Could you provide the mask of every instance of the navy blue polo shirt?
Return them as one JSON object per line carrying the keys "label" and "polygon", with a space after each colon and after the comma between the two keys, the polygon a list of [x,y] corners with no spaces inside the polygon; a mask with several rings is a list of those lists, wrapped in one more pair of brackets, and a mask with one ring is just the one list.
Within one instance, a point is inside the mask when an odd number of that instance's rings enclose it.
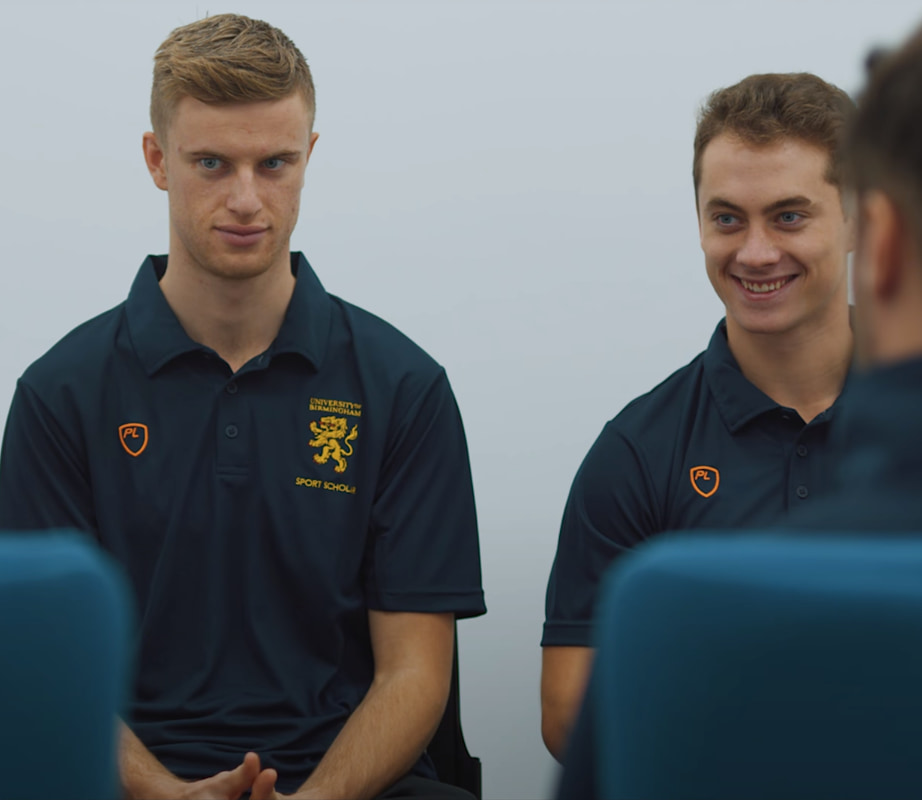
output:
{"label": "navy blue polo shirt", "polygon": [[[303,256],[292,254],[295,292],[273,345],[234,374],[220,356],[188,338],[159,289],[166,257],[149,257],[141,267],[126,302],[75,329],[28,369],[16,386],[0,458],[0,528],[20,530],[70,526],[89,532],[128,570],[140,613],[137,684],[130,723],[136,734],[172,772],[192,780],[235,766],[251,748],[280,773],[279,790],[292,791],[307,777],[365,694],[374,674],[366,611],[451,612],[462,618],[484,613],[475,511],[467,448],[458,410],[444,370],[411,341],[381,319],[326,293]],[[432,777],[431,762],[424,756],[413,771]]]}
{"label": "navy blue polo shirt", "polygon": [[843,400],[836,424],[835,437],[843,454],[835,471],[833,488],[819,503],[797,511],[788,520],[789,527],[869,532],[902,531],[922,533],[922,385],[922,358],[915,358],[855,375]]}
{"label": "navy blue polo shirt", "polygon": [[793,507],[811,503],[829,489],[834,458],[827,440],[834,406],[806,424],[794,409],[780,406],[745,378],[730,350],[723,320],[714,332],[707,350],[645,395],[634,400],[604,427],[576,474],[564,512],[556,555],[547,590],[543,646],[591,646],[592,618],[599,581],[611,561],[653,535],[670,529],[759,527],[779,522]]}

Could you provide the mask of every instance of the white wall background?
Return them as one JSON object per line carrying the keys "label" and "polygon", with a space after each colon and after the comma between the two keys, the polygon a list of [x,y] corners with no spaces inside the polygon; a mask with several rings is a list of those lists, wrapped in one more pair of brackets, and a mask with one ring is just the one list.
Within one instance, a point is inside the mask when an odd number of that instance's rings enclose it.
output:
{"label": "white wall background", "polygon": [[575,469],[606,419],[702,349],[722,311],[707,283],[697,242],[690,169],[695,110],[708,92],[756,71],[812,71],[850,91],[861,85],[863,55],[871,45],[897,42],[922,16],[918,2],[838,0],[585,2],[318,2],[127,0],[120,2],[7,2],[2,5],[0,61],[0,415],[4,416],[17,378],[26,366],[73,326],[122,300],[145,253],[167,251],[166,197],[152,186],[142,162],[152,53],[172,28],[212,12],[236,11],[264,18],[286,31],[307,55],[318,87],[317,143],[293,246],[304,250],[329,290],[372,310],[402,328],[447,367],[466,421],[477,493],[489,615],[460,625],[463,719],[469,748],[483,759],[486,798],[549,797],[557,773],[540,740],[538,689],[543,596],[563,504]]}

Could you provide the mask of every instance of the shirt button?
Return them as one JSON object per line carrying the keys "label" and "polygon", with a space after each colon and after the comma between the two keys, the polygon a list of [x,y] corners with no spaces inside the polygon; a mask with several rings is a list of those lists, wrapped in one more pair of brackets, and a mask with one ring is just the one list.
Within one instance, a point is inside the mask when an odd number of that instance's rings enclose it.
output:
{"label": "shirt button", "polygon": [[809,492],[806,486],[801,485],[796,488],[796,493],[799,498],[803,499],[808,496]]}
{"label": "shirt button", "polygon": [[225,390],[228,394],[232,395],[237,393],[238,389],[238,385],[232,381],[226,385]]}
{"label": "shirt button", "polygon": [[801,457],[806,457],[808,453],[808,448],[802,444],[797,446],[796,451],[797,455]]}
{"label": "shirt button", "polygon": [[225,430],[225,434],[227,437],[232,439],[238,437],[238,429],[236,425],[231,424],[226,426]]}

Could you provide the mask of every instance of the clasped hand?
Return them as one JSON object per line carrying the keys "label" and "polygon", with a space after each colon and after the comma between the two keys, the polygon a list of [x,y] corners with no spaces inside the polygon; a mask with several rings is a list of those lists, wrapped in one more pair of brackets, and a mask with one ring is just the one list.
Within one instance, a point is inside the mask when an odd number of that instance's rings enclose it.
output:
{"label": "clasped hand", "polygon": [[260,757],[255,753],[250,751],[245,756],[241,764],[235,769],[218,773],[210,777],[196,781],[181,783],[177,797],[181,800],[238,800],[245,792],[249,791],[251,800],[284,800],[283,796],[274,791],[277,778],[277,771],[271,768],[261,769]]}

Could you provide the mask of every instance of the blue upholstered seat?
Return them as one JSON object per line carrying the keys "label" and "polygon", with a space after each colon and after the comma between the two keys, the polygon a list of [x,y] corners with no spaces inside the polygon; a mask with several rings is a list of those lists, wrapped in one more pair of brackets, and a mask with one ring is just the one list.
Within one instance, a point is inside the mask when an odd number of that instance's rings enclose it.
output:
{"label": "blue upholstered seat", "polygon": [[560,797],[691,800],[902,798],[922,796],[922,536],[788,533],[736,535],[723,532],[661,537],[619,562],[606,580],[598,609],[597,656],[586,700],[567,752]]}
{"label": "blue upholstered seat", "polygon": [[127,694],[129,637],[132,617],[128,588],[120,572],[86,537],[66,532],[20,534],[0,533],[0,798],[114,798],[118,796],[116,752],[117,715]]}

